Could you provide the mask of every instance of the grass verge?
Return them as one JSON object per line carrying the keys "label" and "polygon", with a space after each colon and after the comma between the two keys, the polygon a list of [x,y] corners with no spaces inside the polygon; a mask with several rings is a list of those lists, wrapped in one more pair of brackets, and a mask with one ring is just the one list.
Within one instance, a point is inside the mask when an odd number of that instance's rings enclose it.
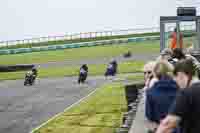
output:
{"label": "grass verge", "polygon": [[67,110],[56,118],[49,122],[45,125],[37,130],[34,131],[34,133],[81,133],[79,132],[86,133],[114,133],[115,129],[119,127],[121,123],[122,119],[122,115],[127,109],[125,97],[124,88],[121,83],[113,83],[115,84],[106,85],[97,90],[97,91],[85,100],[68,110]]}
{"label": "grass verge", "polygon": [[[71,76],[75,76],[77,75],[79,70],[79,66],[73,66],[71,67],[57,67],[53,68],[39,69],[39,76],[40,78],[49,77],[56,77]],[[141,72],[144,64],[144,62],[140,61],[135,61],[133,62],[124,62],[119,64],[119,73],[126,73]],[[0,76],[0,80],[8,80],[23,79],[24,77],[25,72],[23,71],[19,71],[21,72],[9,72],[1,73]],[[106,65],[105,64],[101,64],[99,65],[89,65],[89,75],[103,75],[106,69]]]}
{"label": "grass verge", "polygon": [[50,62],[53,61],[58,61],[56,62],[67,60],[74,60],[78,61],[84,59],[97,59],[106,57],[110,58],[111,57],[118,56],[128,51],[130,51],[134,54],[148,54],[159,53],[159,41],[146,41],[142,42],[138,42],[125,44],[117,45],[98,46],[90,47],[77,48],[61,50],[53,51],[37,52],[20,54],[8,55],[1,55],[0,58],[0,65],[6,65],[25,64],[44,63]]}

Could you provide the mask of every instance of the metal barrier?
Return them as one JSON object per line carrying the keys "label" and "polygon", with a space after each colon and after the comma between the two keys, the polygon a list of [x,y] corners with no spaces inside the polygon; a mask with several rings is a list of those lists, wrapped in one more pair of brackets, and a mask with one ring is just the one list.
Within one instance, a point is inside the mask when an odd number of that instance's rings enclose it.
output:
{"label": "metal barrier", "polygon": [[130,38],[118,39],[106,40],[90,42],[76,43],[69,44],[57,45],[44,46],[38,47],[26,48],[10,49],[4,50],[0,50],[0,55],[9,54],[14,54],[25,53],[34,52],[45,51],[56,50],[63,49],[76,48],[85,47],[96,46],[103,45],[118,44],[122,44],[132,42],[141,42],[147,40],[159,40],[159,36],[150,36],[146,37],[142,37]]}
{"label": "metal barrier", "polygon": [[50,36],[34,38],[20,40],[16,40],[0,41],[0,46],[3,47],[8,47],[14,45],[28,45],[31,47],[37,44],[41,43],[56,42],[60,41],[62,42],[67,41],[78,40],[87,39],[104,38],[106,39],[108,37],[130,35],[134,34],[138,35],[136,34],[150,33],[148,34],[157,33],[157,35],[159,31],[159,27],[154,27],[150,28],[145,28],[135,29],[111,30],[103,31],[91,32],[87,32],[83,33],[83,32],[80,33],[68,34],[60,36]]}
{"label": "metal barrier", "polygon": [[[0,41],[0,47],[7,47],[7,48],[14,45],[18,45],[22,46],[24,45],[28,45],[28,47],[34,47],[40,45],[40,46],[44,44],[60,42],[63,43],[67,42],[71,42],[75,40],[79,40],[80,41],[86,39],[95,39],[97,38],[102,39],[102,38],[106,40],[106,39],[117,36],[125,36],[128,38],[131,36],[140,36],[141,34],[150,35],[159,35],[160,29],[159,27],[153,27],[149,28],[145,28],[133,29],[113,30],[101,31],[92,32],[88,32],[74,33],[56,36],[50,36],[34,38],[30,38],[21,40],[16,40]],[[184,24],[181,28],[182,31],[189,31],[195,28],[195,25],[193,24]],[[174,26],[169,26],[168,28],[169,30],[174,29]]]}

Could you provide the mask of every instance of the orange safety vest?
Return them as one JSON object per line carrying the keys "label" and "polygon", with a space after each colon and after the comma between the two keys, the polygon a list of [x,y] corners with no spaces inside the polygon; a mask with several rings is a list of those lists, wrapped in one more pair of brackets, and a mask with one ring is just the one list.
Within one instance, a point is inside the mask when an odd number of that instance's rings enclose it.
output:
{"label": "orange safety vest", "polygon": [[[171,43],[170,48],[173,49],[177,48],[177,36],[176,32],[173,32],[172,35],[172,39]],[[179,37],[180,41],[180,48],[183,48],[183,38],[181,32],[180,34],[180,39]]]}

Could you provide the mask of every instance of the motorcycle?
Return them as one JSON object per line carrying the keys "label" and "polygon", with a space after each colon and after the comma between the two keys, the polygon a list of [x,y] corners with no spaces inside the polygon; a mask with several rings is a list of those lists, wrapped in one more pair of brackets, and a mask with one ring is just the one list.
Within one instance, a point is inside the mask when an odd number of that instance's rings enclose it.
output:
{"label": "motorcycle", "polygon": [[83,69],[81,69],[79,74],[78,83],[81,84],[79,83],[84,83],[87,78],[87,71],[86,71]]}
{"label": "motorcycle", "polygon": [[25,77],[24,86],[29,85],[33,85],[35,81],[36,76],[35,75],[34,76],[32,72],[27,72],[25,75]]}
{"label": "motorcycle", "polygon": [[104,75],[107,77],[108,76],[115,76],[117,72],[117,63],[115,62],[111,62],[108,66]]}
{"label": "motorcycle", "polygon": [[125,57],[123,58],[128,58],[132,56],[130,51],[129,51],[123,55]]}

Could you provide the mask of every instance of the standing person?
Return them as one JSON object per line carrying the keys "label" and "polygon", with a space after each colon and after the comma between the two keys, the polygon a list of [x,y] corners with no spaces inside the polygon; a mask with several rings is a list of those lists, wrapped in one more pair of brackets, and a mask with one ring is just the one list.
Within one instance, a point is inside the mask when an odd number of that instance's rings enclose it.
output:
{"label": "standing person", "polygon": [[177,78],[176,79],[177,83],[182,90],[178,94],[174,103],[169,111],[168,115],[166,117],[161,123],[156,133],[170,133],[173,129],[179,125],[181,129],[181,133],[199,133],[200,129],[200,83],[195,83],[191,85],[190,84],[192,77],[194,73],[193,69],[193,64],[191,60],[185,60],[178,62],[175,67],[174,74],[175,74]]}
{"label": "standing person", "polygon": [[[170,46],[170,47],[172,50],[179,47],[179,48],[183,48],[183,36],[180,31],[179,35],[180,33],[179,40],[179,44],[177,44],[177,28],[175,28],[174,31],[173,30],[171,37],[172,35],[172,40]],[[178,45],[179,45],[179,46],[178,47]]]}
{"label": "standing person", "polygon": [[167,112],[169,108],[175,99],[178,88],[177,84],[176,83],[173,79],[168,73],[173,71],[173,67],[169,62],[162,60],[164,61],[157,62],[154,68],[154,71],[153,71],[155,75],[158,80],[153,86],[151,89],[147,90],[146,95],[146,101],[145,114],[149,122],[148,126],[149,125],[154,125],[150,127],[149,131],[154,132],[157,127],[162,119],[166,116],[168,112]]}

